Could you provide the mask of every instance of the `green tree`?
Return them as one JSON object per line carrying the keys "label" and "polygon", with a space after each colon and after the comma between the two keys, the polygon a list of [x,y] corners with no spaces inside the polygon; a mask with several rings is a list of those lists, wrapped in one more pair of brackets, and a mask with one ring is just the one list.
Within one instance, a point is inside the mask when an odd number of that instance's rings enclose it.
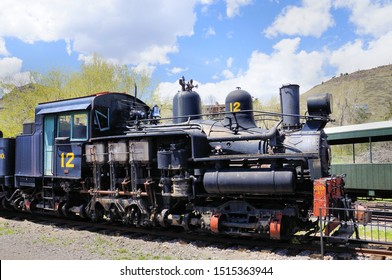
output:
{"label": "green tree", "polygon": [[0,87],[4,89],[6,93],[1,101],[0,120],[0,128],[3,132],[5,137],[11,137],[15,136],[21,132],[23,123],[34,121],[34,109],[39,103],[83,96],[105,91],[114,92],[132,92],[136,83],[138,90],[138,98],[145,100],[152,97],[148,93],[153,91],[153,85],[150,77],[144,73],[137,73],[125,65],[119,65],[108,62],[96,55],[94,55],[90,61],[81,63],[79,70],[74,72],[68,72],[58,69],[54,69],[45,74],[39,73],[32,73],[31,78],[31,83],[22,87],[9,83],[1,83]]}
{"label": "green tree", "polygon": [[279,119],[278,115],[277,117],[274,113],[281,113],[281,109],[280,102],[276,96],[273,96],[268,100],[264,103],[262,102],[257,98],[253,100],[253,109],[258,112],[255,113],[255,117],[256,123],[259,127],[263,127],[269,129],[275,125]]}
{"label": "green tree", "polygon": [[173,108],[173,100],[171,96],[162,96],[160,95],[155,91],[152,95],[148,102],[151,106],[158,105],[158,106],[160,109],[160,113],[162,118],[171,118],[173,114],[172,112]]}

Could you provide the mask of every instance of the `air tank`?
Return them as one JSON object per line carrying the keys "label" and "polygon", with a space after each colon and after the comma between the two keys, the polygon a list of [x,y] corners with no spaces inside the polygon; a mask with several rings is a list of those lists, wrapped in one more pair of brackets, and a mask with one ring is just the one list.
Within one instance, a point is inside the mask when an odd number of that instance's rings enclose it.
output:
{"label": "air tank", "polygon": [[195,86],[193,84],[193,80],[190,80],[186,85],[184,77],[178,81],[182,87],[182,90],[175,95],[173,99],[173,119],[174,123],[179,123],[188,121],[189,118],[191,120],[196,119],[200,119],[202,112],[201,99],[198,93],[192,90]]}
{"label": "air tank", "polygon": [[294,193],[296,181],[294,172],[290,170],[254,169],[231,169],[211,170],[207,170],[204,175],[203,182],[204,187],[207,193],[214,194],[257,194],[261,195],[282,194],[290,194]]}
{"label": "air tank", "polygon": [[247,129],[257,127],[255,123],[253,112],[253,102],[252,97],[249,92],[237,88],[237,89],[229,93],[225,101],[225,110],[227,113],[225,122],[230,122],[232,127],[238,125],[238,129]]}
{"label": "air tank", "polygon": [[287,85],[283,85],[280,89],[281,111],[283,115],[283,128],[288,130],[295,129],[299,128],[301,126],[300,122],[299,111],[299,85],[293,84],[289,84]]}

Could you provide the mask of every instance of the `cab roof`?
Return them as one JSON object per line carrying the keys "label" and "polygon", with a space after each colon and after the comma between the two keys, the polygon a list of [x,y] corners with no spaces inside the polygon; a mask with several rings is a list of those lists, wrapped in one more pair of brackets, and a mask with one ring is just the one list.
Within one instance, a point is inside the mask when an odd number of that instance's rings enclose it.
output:
{"label": "cab roof", "polygon": [[[125,93],[106,92],[102,92],[87,96],[67,99],[53,101],[41,103],[36,107],[36,114],[38,115],[65,112],[81,110],[86,110],[93,106],[95,100],[101,96],[112,96],[123,97],[124,99],[135,100],[135,97]],[[138,100],[138,102],[142,102],[144,104],[142,101]]]}

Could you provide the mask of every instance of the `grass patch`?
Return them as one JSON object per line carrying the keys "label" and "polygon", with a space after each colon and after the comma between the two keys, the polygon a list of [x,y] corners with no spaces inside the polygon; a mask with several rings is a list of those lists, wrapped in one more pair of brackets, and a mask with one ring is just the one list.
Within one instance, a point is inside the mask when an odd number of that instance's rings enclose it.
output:
{"label": "grass patch", "polygon": [[388,242],[392,242],[392,228],[388,228],[380,227],[381,228],[366,226],[359,226],[358,229],[360,238],[362,239],[375,241]]}
{"label": "grass patch", "polygon": [[163,256],[153,255],[148,253],[146,254],[138,252],[131,252],[125,248],[121,248],[116,251],[117,255],[115,258],[115,260],[170,260],[174,259],[170,256]]}
{"label": "grass patch", "polygon": [[38,239],[42,242],[48,244],[53,244],[60,243],[60,239],[56,238],[57,237],[42,236]]}
{"label": "grass patch", "polygon": [[102,246],[106,246],[110,247],[114,246],[114,243],[102,237],[98,236],[94,241],[94,245],[99,246],[97,247]]}
{"label": "grass patch", "polygon": [[11,228],[10,227],[8,223],[0,223],[0,236],[16,234],[17,232],[17,231]]}

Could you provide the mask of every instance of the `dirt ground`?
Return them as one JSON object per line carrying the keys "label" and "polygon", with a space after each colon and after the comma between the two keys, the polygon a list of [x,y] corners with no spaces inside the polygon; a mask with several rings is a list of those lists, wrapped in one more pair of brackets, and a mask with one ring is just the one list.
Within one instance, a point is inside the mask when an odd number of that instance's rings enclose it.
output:
{"label": "dirt ground", "polygon": [[309,253],[304,252],[296,256],[286,256],[287,252],[283,250],[272,253],[267,248],[263,249],[259,248],[248,250],[236,247],[223,249],[213,246],[202,246],[196,242],[189,243],[176,240],[171,241],[151,240],[141,237],[137,239],[125,236],[113,236],[85,230],[75,230],[27,221],[5,219],[0,217],[0,259],[5,260],[107,260],[151,260],[155,259],[166,260],[196,260],[205,259],[222,260],[239,259],[243,260],[250,259],[276,260],[285,259],[310,259]]}

